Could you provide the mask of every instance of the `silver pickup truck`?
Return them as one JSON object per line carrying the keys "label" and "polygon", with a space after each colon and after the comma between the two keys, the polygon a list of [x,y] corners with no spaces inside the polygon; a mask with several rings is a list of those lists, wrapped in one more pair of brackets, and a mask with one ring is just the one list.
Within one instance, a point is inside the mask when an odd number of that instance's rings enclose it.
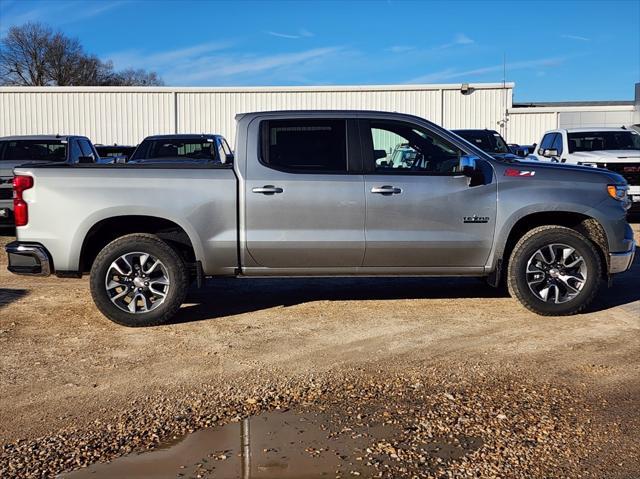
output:
{"label": "silver pickup truck", "polygon": [[[635,249],[632,231],[625,218],[629,204],[625,179],[610,171],[558,164],[494,159],[461,138],[421,118],[395,113],[356,111],[254,112],[238,116],[235,155],[221,144],[220,161],[204,163],[42,165],[16,168],[15,203],[25,221],[17,226],[18,241],[8,244],[9,270],[19,274],[74,276],[90,272],[90,287],[96,305],[109,319],[130,327],[165,323],[179,310],[190,284],[208,277],[239,276],[296,276],[377,275],[470,276],[483,277],[495,287],[506,282],[511,293],[532,311],[545,315],[566,315],[582,311],[595,296],[602,281],[631,267]],[[401,165],[386,160],[399,146],[414,150]]]}

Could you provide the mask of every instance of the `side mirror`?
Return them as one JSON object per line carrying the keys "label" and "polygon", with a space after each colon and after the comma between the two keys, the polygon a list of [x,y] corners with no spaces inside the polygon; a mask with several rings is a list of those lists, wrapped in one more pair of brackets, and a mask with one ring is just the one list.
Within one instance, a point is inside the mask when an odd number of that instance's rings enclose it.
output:
{"label": "side mirror", "polygon": [[469,155],[461,156],[459,160],[458,171],[459,172],[465,175],[470,176],[476,171],[476,163],[477,157]]}
{"label": "side mirror", "polygon": [[93,163],[95,162],[93,157],[91,156],[79,156],[78,159],[78,163],[86,164]]}
{"label": "side mirror", "polygon": [[224,163],[227,164],[233,164],[234,159],[234,155],[233,153],[229,153],[225,155],[225,159]]}
{"label": "side mirror", "polygon": [[545,149],[543,153],[543,156],[548,157],[554,157],[558,156],[558,150],[556,149]]}

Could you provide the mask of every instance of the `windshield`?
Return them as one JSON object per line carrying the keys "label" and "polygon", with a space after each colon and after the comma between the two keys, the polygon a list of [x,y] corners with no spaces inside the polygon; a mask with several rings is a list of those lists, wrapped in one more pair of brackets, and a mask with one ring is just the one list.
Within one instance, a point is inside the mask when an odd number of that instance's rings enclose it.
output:
{"label": "windshield", "polygon": [[489,130],[454,130],[454,133],[463,138],[484,151],[490,153],[511,153],[507,145],[499,133]]}
{"label": "windshield", "polygon": [[132,160],[163,159],[207,160],[212,161],[216,161],[216,153],[215,142],[200,138],[195,139],[169,139],[145,140],[136,150],[131,159]]}
{"label": "windshield", "polygon": [[0,161],[22,162],[41,161],[52,162],[59,161],[61,162],[66,160],[66,143],[61,140],[8,140],[6,141],[0,141]]}
{"label": "windshield", "polygon": [[640,134],[630,131],[608,131],[582,132],[568,133],[568,144],[570,153],[576,152],[587,151],[614,150],[640,150]]}

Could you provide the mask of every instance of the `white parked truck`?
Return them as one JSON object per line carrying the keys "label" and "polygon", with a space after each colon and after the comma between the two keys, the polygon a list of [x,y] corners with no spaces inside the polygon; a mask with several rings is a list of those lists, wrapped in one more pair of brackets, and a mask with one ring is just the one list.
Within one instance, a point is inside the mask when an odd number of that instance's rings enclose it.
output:
{"label": "white parked truck", "polygon": [[634,210],[640,211],[640,133],[632,129],[595,127],[587,128],[559,129],[546,132],[539,143],[537,151],[538,159],[544,159],[556,162],[603,168],[613,171],[623,176],[629,184],[629,195],[632,201]]}

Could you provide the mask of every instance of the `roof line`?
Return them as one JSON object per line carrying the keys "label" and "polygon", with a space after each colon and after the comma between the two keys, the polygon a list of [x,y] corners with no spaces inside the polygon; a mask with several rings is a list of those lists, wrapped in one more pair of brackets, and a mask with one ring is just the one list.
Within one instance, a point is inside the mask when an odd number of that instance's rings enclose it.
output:
{"label": "roof line", "polygon": [[132,92],[185,93],[248,92],[303,92],[326,91],[379,91],[390,90],[401,91],[444,90],[460,90],[464,84],[471,89],[493,89],[514,88],[515,84],[511,81],[505,84],[499,83],[464,83],[442,84],[401,84],[379,85],[329,85],[307,86],[270,86],[224,87],[172,87],[168,86],[158,87],[126,87],[104,86],[74,86],[70,87],[50,86],[38,87],[26,86],[0,86],[0,93],[8,93],[15,92],[28,93],[95,92]]}
{"label": "roof line", "polygon": [[549,102],[513,102],[513,108],[524,108],[547,107],[562,107],[567,106],[571,107],[580,106],[622,106],[635,105],[633,100],[607,100],[603,101],[571,101]]}

